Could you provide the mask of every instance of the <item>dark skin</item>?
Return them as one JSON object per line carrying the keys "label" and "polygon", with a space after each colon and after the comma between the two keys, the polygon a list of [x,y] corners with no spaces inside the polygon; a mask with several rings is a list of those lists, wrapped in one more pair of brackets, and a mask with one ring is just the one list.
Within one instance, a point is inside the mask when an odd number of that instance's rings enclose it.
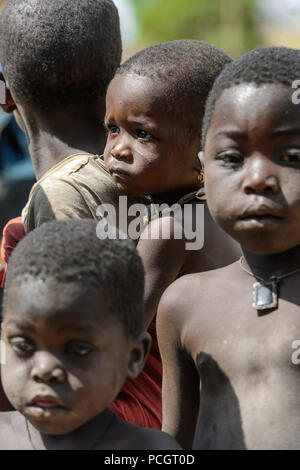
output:
{"label": "dark skin", "polygon": [[[6,345],[6,364],[2,366],[2,379],[5,392],[17,411],[9,414],[9,420],[6,413],[0,416],[1,449],[32,448],[31,439],[34,448],[44,449],[135,448],[165,448],[179,448],[174,440],[162,433],[153,433],[125,423],[107,409],[121,389],[126,378],[135,378],[144,366],[150,345],[150,335],[144,332],[135,338],[125,333],[124,327],[115,314],[111,312],[104,293],[100,294],[92,290],[81,292],[77,285],[57,283],[54,279],[43,280],[34,278],[28,278],[21,283],[17,281],[9,287],[2,331],[2,340]],[[26,431],[25,417],[30,431]]]}
{"label": "dark skin", "polygon": [[6,100],[6,104],[1,105],[3,111],[14,114],[19,125],[26,134],[30,153],[37,179],[40,179],[48,170],[68,156],[77,153],[84,153],[101,154],[105,145],[105,131],[100,129],[101,117],[104,115],[105,103],[101,105],[98,103],[92,106],[83,106],[75,105],[67,107],[58,108],[51,111],[47,110],[37,109],[27,103],[23,103],[13,91],[7,87]]}
{"label": "dark skin", "polygon": [[[104,155],[105,162],[120,190],[125,194],[142,196],[151,194],[155,203],[173,205],[183,196],[198,189],[201,166],[198,156],[200,149],[200,136],[191,137],[191,129],[186,129],[186,122],[182,117],[174,116],[174,111],[168,109],[163,86],[147,77],[142,77],[132,74],[124,74],[115,76],[108,89],[107,96],[105,124],[108,132],[108,137]],[[238,258],[240,253],[239,246],[219,228],[212,219],[205,203],[195,200],[190,203],[192,207],[191,224],[196,228],[196,204],[203,204],[204,210],[205,243],[203,249],[186,250],[186,236],[176,239],[174,235],[177,223],[173,216],[166,216],[162,219],[150,221],[138,244],[138,250],[145,268],[145,297],[146,317],[145,326],[148,327],[156,313],[160,298],[165,289],[178,277],[185,274],[217,268],[229,264]],[[170,228],[170,237],[163,239],[161,235],[156,239],[151,239],[150,232],[163,233],[164,228]],[[184,225],[184,217],[181,222],[182,227],[177,227],[181,232]]]}
{"label": "dark skin", "polygon": [[126,194],[135,196],[150,195],[155,195],[157,200],[167,202],[175,201],[190,190],[196,189],[199,185],[198,178],[200,167],[197,155],[199,144],[198,139],[194,138],[188,141],[183,138],[182,119],[173,117],[171,111],[167,112],[163,86],[146,77],[142,77],[131,74],[116,75],[111,82],[107,91],[105,124],[108,134],[106,146],[104,152],[104,160],[119,188]]}
{"label": "dark skin", "polygon": [[[252,287],[256,277],[245,272],[238,262],[227,267],[206,273],[186,276],[174,283],[163,296],[158,310],[158,333],[164,369],[163,404],[163,429],[175,437],[185,447],[199,449],[299,449],[300,416],[298,409],[300,386],[299,366],[292,362],[293,342],[299,338],[300,321],[299,316],[300,296],[299,292],[300,272],[280,281],[278,308],[265,310],[262,315],[252,307]],[[300,119],[299,108],[291,103],[291,90],[281,85],[266,85],[258,88],[251,84],[243,84],[224,91],[216,103],[205,144],[205,175],[209,207],[215,220],[242,244],[244,259],[243,268],[267,280],[272,275],[283,275],[300,267]]]}

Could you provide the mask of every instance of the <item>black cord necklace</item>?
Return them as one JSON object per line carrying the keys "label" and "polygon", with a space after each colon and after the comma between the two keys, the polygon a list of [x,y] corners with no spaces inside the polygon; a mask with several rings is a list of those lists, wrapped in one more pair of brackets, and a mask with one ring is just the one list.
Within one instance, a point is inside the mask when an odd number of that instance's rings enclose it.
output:
{"label": "black cord necklace", "polygon": [[278,308],[278,299],[279,295],[278,293],[279,285],[280,281],[299,272],[300,272],[300,268],[279,276],[272,276],[268,279],[265,279],[257,275],[246,269],[243,265],[244,256],[242,256],[239,261],[241,269],[253,277],[254,277],[260,282],[255,282],[253,285],[253,299],[252,306],[255,310],[259,310],[274,309]]}

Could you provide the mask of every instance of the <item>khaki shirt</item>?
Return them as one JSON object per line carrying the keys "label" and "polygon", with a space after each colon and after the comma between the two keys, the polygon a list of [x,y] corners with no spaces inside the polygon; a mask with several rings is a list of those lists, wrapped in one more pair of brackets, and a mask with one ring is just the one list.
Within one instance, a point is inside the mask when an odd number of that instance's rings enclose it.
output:
{"label": "khaki shirt", "polygon": [[[51,168],[33,187],[30,193],[28,202],[22,212],[22,218],[26,234],[44,223],[53,220],[61,220],[71,218],[86,218],[98,220],[97,213],[97,208],[102,204],[111,204],[118,212],[120,192],[108,171],[103,161],[99,156],[90,154],[78,153],[68,157]],[[142,198],[128,198],[128,207],[132,204],[136,203],[149,204],[149,200]]]}

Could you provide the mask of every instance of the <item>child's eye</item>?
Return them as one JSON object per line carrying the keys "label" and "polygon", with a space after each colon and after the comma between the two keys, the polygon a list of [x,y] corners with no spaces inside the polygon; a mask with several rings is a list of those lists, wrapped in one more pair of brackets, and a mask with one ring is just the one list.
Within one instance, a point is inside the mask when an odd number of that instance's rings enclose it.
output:
{"label": "child's eye", "polygon": [[285,151],[280,155],[280,161],[291,163],[296,163],[300,162],[300,149],[293,149]]}
{"label": "child's eye", "polygon": [[230,151],[226,151],[228,152],[221,153],[216,156],[217,161],[218,160],[220,160],[225,164],[231,166],[236,166],[242,164],[243,160],[243,156],[239,153],[234,152]]}
{"label": "child's eye", "polygon": [[69,354],[77,356],[85,356],[89,354],[92,350],[92,346],[87,343],[79,341],[73,341],[69,343],[68,343],[66,347],[66,352]]}
{"label": "child's eye", "polygon": [[22,355],[28,355],[34,352],[35,350],[35,345],[30,341],[23,337],[15,337],[10,340],[10,344],[12,348],[17,354]]}
{"label": "child's eye", "polygon": [[137,129],[136,132],[137,137],[143,139],[148,139],[152,138],[152,135],[148,132],[142,129]]}
{"label": "child's eye", "polygon": [[112,124],[109,124],[106,126],[108,133],[115,134],[119,134],[120,130],[117,126]]}

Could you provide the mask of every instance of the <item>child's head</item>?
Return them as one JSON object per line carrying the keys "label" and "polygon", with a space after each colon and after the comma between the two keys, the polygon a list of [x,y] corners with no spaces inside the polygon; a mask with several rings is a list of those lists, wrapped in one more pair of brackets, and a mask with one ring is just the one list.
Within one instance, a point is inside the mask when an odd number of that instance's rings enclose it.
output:
{"label": "child's head", "polygon": [[67,107],[91,107],[97,104],[104,108],[106,88],[120,63],[121,55],[121,42],[118,12],[113,2],[108,0],[10,0],[5,6],[0,18],[0,60],[8,87],[15,103],[32,107],[40,112],[61,110]]}
{"label": "child's head", "polygon": [[222,50],[205,42],[193,40],[178,40],[151,46],[139,52],[122,64],[108,88],[106,103],[107,108],[105,121],[108,132],[108,139],[104,154],[105,161],[110,171],[121,190],[133,195],[160,194],[175,190],[184,190],[197,185],[200,168],[198,158],[202,121],[205,101],[215,79],[226,63],[231,61],[230,57]]}
{"label": "child's head", "polygon": [[281,47],[271,47],[251,51],[232,63],[226,66],[216,81],[207,102],[203,130],[203,138],[205,173],[205,180],[208,202],[212,215],[223,229],[250,251],[262,254],[273,254],[285,251],[300,244],[300,108],[298,102],[295,80],[300,79],[300,51]]}
{"label": "child's head", "polygon": [[143,367],[149,347],[149,334],[143,332],[143,298],[144,276],[142,264],[133,243],[127,240],[99,240],[96,235],[96,222],[85,220],[71,220],[62,222],[50,222],[32,232],[19,243],[9,262],[4,295],[4,314],[2,338],[6,344],[6,363],[2,368],[2,380],[5,391],[12,405],[26,417],[37,429],[47,434],[64,434],[72,431],[106,409],[118,394],[126,378],[135,378]]}

